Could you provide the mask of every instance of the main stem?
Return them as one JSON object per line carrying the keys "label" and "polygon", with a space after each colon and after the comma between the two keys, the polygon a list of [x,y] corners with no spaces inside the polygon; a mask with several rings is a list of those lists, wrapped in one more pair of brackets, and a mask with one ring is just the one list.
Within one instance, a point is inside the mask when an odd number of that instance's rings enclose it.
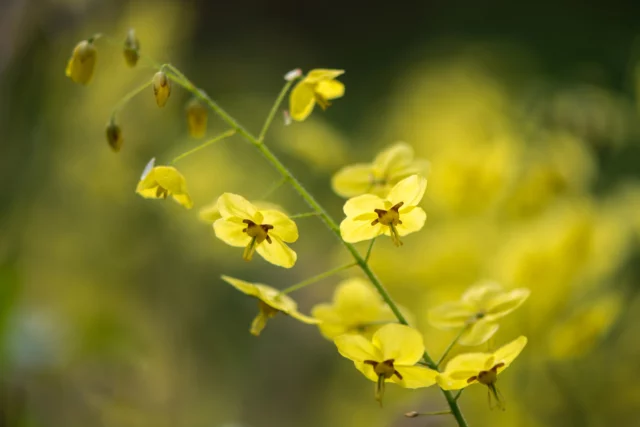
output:
{"label": "main stem", "polygon": [[[294,189],[317,214],[353,257],[355,262],[366,275],[401,324],[408,325],[407,321],[377,276],[368,265],[366,260],[362,257],[353,244],[347,242],[342,239],[339,227],[326,211],[304,187],[288,169],[262,141],[255,137],[227,113],[202,90],[198,88],[174,67],[170,66],[175,75],[169,75],[170,78],[203,101],[224,121],[233,128],[245,139],[252,144],[279,173],[285,180],[289,181]],[[446,390],[442,390],[453,415],[460,427],[469,427],[452,393]],[[437,370],[437,365],[425,350],[423,359],[430,368]],[[284,98],[283,94],[291,86],[289,81],[279,95],[278,102]],[[278,109],[276,104],[272,110]],[[266,135],[266,128],[262,132]]]}

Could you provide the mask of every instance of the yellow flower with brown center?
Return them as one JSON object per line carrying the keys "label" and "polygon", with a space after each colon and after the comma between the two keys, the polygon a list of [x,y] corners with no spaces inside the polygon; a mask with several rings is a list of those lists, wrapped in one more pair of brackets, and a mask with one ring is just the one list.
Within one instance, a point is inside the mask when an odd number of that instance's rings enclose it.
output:
{"label": "yellow flower with brown center", "polygon": [[373,194],[383,197],[387,196],[392,187],[404,178],[414,174],[426,176],[429,170],[429,161],[422,159],[415,159],[413,148],[405,142],[397,142],[379,153],[371,163],[359,163],[347,166],[338,171],[332,178],[332,188],[339,195],[343,197],[353,197],[365,194]]}
{"label": "yellow flower with brown center", "polygon": [[186,186],[186,180],[174,167],[166,166],[155,166],[155,159],[152,159],[145,168],[135,192],[146,198],[159,199],[165,199],[170,195],[178,203],[188,209],[193,208],[193,203]]}
{"label": "yellow flower with brown center", "polygon": [[400,237],[418,231],[423,227],[426,220],[426,213],[417,205],[421,200],[426,189],[427,181],[423,176],[413,175],[404,179],[394,186],[385,199],[372,194],[367,194],[348,199],[343,208],[346,217],[340,225],[341,237],[347,242],[353,243],[374,238],[383,234],[390,236],[397,247],[402,245]]}
{"label": "yellow flower with brown center", "polygon": [[303,121],[309,116],[317,103],[324,111],[331,105],[330,100],[342,97],[344,94],[344,84],[335,79],[344,73],[344,70],[328,69],[314,69],[307,74],[294,88],[290,95],[290,114],[293,119],[297,121]]}
{"label": "yellow flower with brown center", "polygon": [[153,77],[152,82],[153,89],[156,102],[159,107],[164,107],[171,93],[171,84],[170,80],[166,74],[162,71],[158,71]]}
{"label": "yellow flower with brown center", "polygon": [[243,257],[246,261],[250,261],[256,251],[268,262],[286,268],[292,268],[297,259],[297,254],[285,244],[295,242],[298,238],[298,230],[295,222],[282,212],[269,209],[261,210],[241,196],[230,193],[224,193],[219,198],[217,204],[221,218],[215,221],[213,225],[216,236],[223,241],[231,246],[245,248]]}
{"label": "yellow flower with brown center", "polygon": [[304,323],[311,324],[317,324],[318,320],[302,314],[298,311],[296,302],[289,296],[270,286],[258,283],[251,283],[238,279],[223,275],[222,279],[240,291],[248,295],[258,299],[259,313],[253,321],[250,329],[250,333],[258,337],[269,319],[280,313],[290,316]]}
{"label": "yellow flower with brown center", "polygon": [[68,62],[65,73],[69,77],[76,83],[79,83],[85,85],[89,83],[93,75],[97,58],[97,51],[92,40],[84,40],[76,45]]}
{"label": "yellow flower with brown center", "polygon": [[461,389],[475,383],[479,383],[488,387],[489,391],[489,401],[494,397],[499,408],[504,409],[504,405],[499,390],[496,388],[497,376],[512,363],[526,345],[527,341],[527,337],[522,336],[498,349],[493,353],[467,353],[456,356],[448,362],[444,371],[437,376],[438,385],[445,390],[456,390]]}
{"label": "yellow flower with brown center", "polygon": [[489,281],[485,281],[472,286],[464,293],[459,301],[445,303],[433,309],[428,312],[428,320],[431,325],[437,328],[446,330],[453,329],[464,329],[459,339],[460,344],[468,346],[480,345],[488,340],[496,333],[499,328],[498,320],[515,310],[526,301],[530,294],[529,288],[520,288],[506,291],[499,284]]}
{"label": "yellow flower with brown center", "polygon": [[423,355],[425,350],[422,335],[416,330],[408,326],[399,324],[388,324],[379,329],[370,340],[360,335],[352,334],[345,334],[337,337],[334,341],[340,354],[354,362],[355,367],[369,379],[376,382],[376,400],[382,403],[386,382],[392,382],[403,387],[412,389],[426,387],[435,384],[438,372],[423,366],[416,365]]}

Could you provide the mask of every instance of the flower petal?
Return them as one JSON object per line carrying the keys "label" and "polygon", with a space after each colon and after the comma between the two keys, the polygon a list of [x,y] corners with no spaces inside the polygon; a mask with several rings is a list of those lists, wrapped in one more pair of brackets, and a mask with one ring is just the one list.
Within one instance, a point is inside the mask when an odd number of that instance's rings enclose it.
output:
{"label": "flower petal", "polygon": [[339,81],[335,80],[323,80],[318,82],[315,89],[315,92],[320,95],[324,98],[328,100],[339,98],[343,96],[345,91],[345,87],[343,83]]}
{"label": "flower petal", "polygon": [[296,309],[297,310],[290,311],[285,313],[287,314],[295,319],[307,324],[317,324],[321,322],[317,319],[313,317],[308,316],[301,313]]}
{"label": "flower petal", "polygon": [[397,142],[378,154],[373,162],[373,169],[382,176],[389,176],[394,173],[405,168],[410,165],[413,160],[414,154],[413,148],[405,142]]}
{"label": "flower petal", "polygon": [[377,196],[372,194],[365,194],[360,196],[354,197],[346,201],[343,207],[343,211],[347,217],[355,217],[364,214],[375,214],[374,209],[385,209],[385,205],[384,200]]}
{"label": "flower petal", "polygon": [[476,346],[484,343],[492,337],[496,333],[499,328],[499,324],[487,320],[488,319],[483,319],[476,322],[465,332],[461,336],[459,342],[461,345],[468,346]]}
{"label": "flower petal", "polygon": [[332,188],[337,194],[343,197],[353,197],[362,195],[369,192],[372,186],[371,180],[373,175],[373,172],[370,164],[355,164],[353,165],[347,166],[338,171],[332,178]]}
{"label": "flower petal", "polygon": [[520,353],[527,344],[527,339],[525,336],[521,336],[498,349],[493,355],[494,360],[493,365],[501,363],[504,365],[498,369],[499,372],[509,366],[513,361]]}
{"label": "flower petal", "polygon": [[367,360],[382,362],[382,353],[368,340],[361,335],[351,334],[345,334],[337,337],[334,341],[339,353],[344,357],[357,362],[363,362]]}
{"label": "flower petal", "polygon": [[472,307],[465,303],[455,301],[457,302],[447,302],[428,311],[427,316],[428,322],[433,326],[440,329],[445,329],[461,328],[465,326],[467,321],[475,314],[475,312]]}
{"label": "flower petal", "polygon": [[297,259],[297,253],[291,249],[277,236],[271,236],[272,243],[269,243],[265,240],[257,246],[256,251],[267,261],[275,265],[287,268],[293,267]]}
{"label": "flower petal", "polygon": [[344,74],[345,70],[335,69],[313,69],[304,77],[303,81],[309,83],[317,83],[324,80],[331,80],[336,78],[343,74]]}
{"label": "flower petal", "polygon": [[444,373],[439,374],[436,378],[438,385],[444,390],[458,390],[466,387],[471,384],[468,380],[473,377],[477,375],[479,371],[458,371],[455,376]]}
{"label": "flower petal", "polygon": [[436,377],[440,374],[436,371],[422,366],[398,366],[396,370],[403,376],[401,381],[395,374],[392,378],[393,382],[403,387],[413,389],[425,387],[428,387],[436,383]]}
{"label": "flower petal", "polygon": [[394,186],[390,192],[387,198],[393,206],[403,201],[405,209],[410,206],[416,206],[421,200],[427,187],[427,179],[418,175],[413,175],[404,179]]}
{"label": "flower petal", "polygon": [[221,218],[214,222],[213,226],[216,236],[221,240],[227,244],[234,247],[245,247],[250,243],[251,239],[243,230],[246,224],[231,221]]}
{"label": "flower petal", "polygon": [[364,220],[354,220],[350,218],[345,218],[340,225],[341,236],[346,242],[355,243],[360,241],[369,240],[378,236],[384,233],[384,226],[381,224],[371,225],[371,220],[366,219]]}
{"label": "flower petal", "polygon": [[290,95],[290,100],[289,111],[292,118],[297,121],[303,121],[310,115],[315,105],[315,94],[313,88],[313,86],[303,81],[301,81],[295,86]]}
{"label": "flower petal", "polygon": [[153,169],[155,179],[158,184],[169,191],[171,193],[177,195],[187,193],[185,178],[173,167],[165,166],[158,166]]}
{"label": "flower petal", "polygon": [[496,282],[492,281],[482,281],[467,289],[462,296],[461,300],[476,307],[477,312],[485,309],[487,301],[493,297],[504,292],[504,290],[502,286]]}
{"label": "flower petal", "polygon": [[314,306],[311,311],[312,316],[319,320],[320,322],[318,326],[323,336],[328,339],[333,339],[350,331],[349,330],[348,326],[344,323],[342,318],[336,311],[332,305],[326,303],[322,303]]}
{"label": "flower petal", "polygon": [[383,360],[388,360],[393,359],[395,364],[399,366],[403,365],[408,366],[414,365],[423,356],[425,349],[422,335],[416,330],[408,326],[399,324],[389,324],[382,327],[373,335],[372,342],[374,346],[381,350],[383,356]]}
{"label": "flower petal", "polygon": [[526,301],[530,294],[530,290],[526,288],[518,288],[506,293],[503,293],[494,297],[487,301],[485,306],[487,317],[493,321],[505,316],[515,310]]}
{"label": "flower petal", "polygon": [[183,193],[185,194],[173,194],[172,197],[177,203],[190,210],[193,206],[193,202],[189,194],[187,193]]}
{"label": "flower petal", "polygon": [[201,208],[198,214],[199,219],[204,222],[212,223],[221,218],[221,215],[218,209],[217,205],[217,201]]}
{"label": "flower petal", "polygon": [[423,209],[419,207],[414,207],[413,209],[401,213],[400,218],[403,224],[398,224],[396,228],[400,236],[405,236],[411,233],[416,232],[423,228],[426,221],[427,216]]}
{"label": "flower petal", "polygon": [[486,361],[494,357],[492,353],[482,353],[478,352],[476,353],[464,353],[456,356],[449,361],[446,365],[444,372],[448,375],[458,372],[466,372],[471,371],[476,375],[481,371],[485,369]]}
{"label": "flower petal", "polygon": [[269,233],[270,235],[279,237],[283,241],[291,243],[296,241],[299,237],[296,223],[285,214],[276,210],[261,210],[260,212],[263,217],[262,224],[271,224],[274,228]]}
{"label": "flower petal", "polygon": [[257,223],[261,223],[262,218],[257,215],[258,211],[256,207],[242,196],[231,193],[223,193],[218,199],[217,203],[219,212],[223,218],[237,217],[236,218],[251,220]]}
{"label": "flower petal", "polygon": [[252,283],[248,282],[228,276],[222,274],[221,278],[228,283],[240,291],[248,295],[256,297],[260,296],[260,290]]}

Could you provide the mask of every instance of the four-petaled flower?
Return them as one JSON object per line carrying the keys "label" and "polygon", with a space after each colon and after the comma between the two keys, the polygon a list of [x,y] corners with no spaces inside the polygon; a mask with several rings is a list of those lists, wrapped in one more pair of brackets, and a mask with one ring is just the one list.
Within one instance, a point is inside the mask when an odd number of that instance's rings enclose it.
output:
{"label": "four-petaled flower", "polygon": [[417,174],[404,179],[394,186],[385,200],[373,194],[367,194],[352,198],[347,201],[343,208],[346,218],[341,222],[340,229],[342,237],[347,242],[353,243],[374,238],[383,234],[390,236],[396,246],[403,245],[399,237],[418,231],[423,227],[426,220],[426,214],[423,209],[417,206],[424,194],[427,183],[427,179]]}
{"label": "four-petaled flower", "polygon": [[267,321],[278,313],[282,313],[290,316],[304,323],[311,324],[317,324],[318,320],[302,314],[298,311],[296,302],[287,295],[283,294],[278,290],[272,287],[263,284],[255,283],[251,283],[238,279],[222,275],[222,279],[240,291],[248,295],[258,299],[259,313],[252,322],[250,330],[251,334],[258,336],[266,325]]}
{"label": "four-petaled flower", "polygon": [[345,280],[338,285],[335,290],[332,304],[324,303],[314,306],[312,310],[312,316],[320,320],[319,329],[325,338],[332,339],[346,333],[358,333],[369,336],[384,324],[397,321],[394,314],[380,296],[367,281],[361,278],[352,278]]}
{"label": "four-petaled flower", "polygon": [[236,247],[245,247],[243,258],[249,262],[256,251],[266,260],[271,263],[286,268],[292,268],[297,259],[296,253],[285,244],[295,242],[298,238],[298,230],[295,222],[283,213],[276,210],[258,210],[258,208],[241,196],[230,193],[224,193],[218,199],[217,206],[221,216],[213,225],[216,236],[227,244]]}
{"label": "four-petaled flower", "polygon": [[368,378],[377,383],[375,397],[381,403],[383,398],[385,382],[393,382],[403,387],[412,389],[431,386],[436,383],[437,371],[415,364],[421,359],[425,350],[422,335],[416,330],[408,326],[397,324],[389,324],[380,328],[373,336],[371,340],[356,334],[345,334],[338,337],[334,341],[340,354],[354,362],[356,368]]}
{"label": "four-petaled flower", "polygon": [[146,198],[159,198],[166,199],[170,194],[176,202],[188,209],[193,208],[193,202],[187,190],[185,178],[173,167],[167,166],[154,166],[155,159],[151,159],[145,168],[136,189],[137,193]]}
{"label": "four-petaled flower", "polygon": [[491,395],[495,398],[498,407],[504,410],[504,405],[500,393],[496,387],[497,375],[507,368],[520,353],[527,343],[527,338],[521,335],[519,338],[503,346],[493,353],[468,353],[459,355],[455,357],[448,362],[444,371],[437,376],[438,385],[445,390],[456,390],[461,389],[473,383],[480,383],[486,385],[489,390],[489,401],[491,405]]}
{"label": "four-petaled flower", "polygon": [[412,147],[404,142],[397,142],[378,154],[372,163],[358,163],[344,167],[333,176],[332,183],[333,190],[342,197],[353,197],[365,194],[373,194],[383,197],[387,196],[391,188],[401,180],[413,174],[426,176],[429,170],[429,161],[422,159],[414,159],[414,153]]}
{"label": "four-petaled flower", "polygon": [[459,343],[468,346],[480,345],[493,336],[499,328],[498,320],[518,308],[530,295],[529,289],[523,288],[506,291],[498,284],[494,282],[481,282],[469,288],[462,296],[460,301],[446,303],[433,309],[428,312],[428,320],[430,324],[437,328],[446,330],[451,329],[466,328],[460,337]]}
{"label": "four-petaled flower", "polygon": [[316,103],[324,110],[331,105],[330,100],[342,97],[345,89],[344,84],[334,79],[344,73],[344,70],[328,69],[313,69],[295,86],[290,95],[290,114],[293,119],[297,121],[302,121],[310,115]]}

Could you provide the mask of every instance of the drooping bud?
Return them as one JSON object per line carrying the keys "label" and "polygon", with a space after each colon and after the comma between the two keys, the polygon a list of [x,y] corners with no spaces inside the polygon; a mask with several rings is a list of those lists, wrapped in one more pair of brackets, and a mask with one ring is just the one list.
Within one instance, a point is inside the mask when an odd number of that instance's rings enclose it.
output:
{"label": "drooping bud", "polygon": [[420,414],[416,411],[413,411],[405,413],[405,417],[410,418],[415,418],[419,416]]}
{"label": "drooping bud", "polygon": [[79,83],[85,85],[89,83],[93,75],[97,57],[97,51],[92,41],[84,40],[76,45],[69,60],[66,70],[66,76],[70,77],[75,83]]}
{"label": "drooping bud", "polygon": [[286,73],[284,77],[285,81],[292,81],[302,76],[302,71],[300,68],[296,68]]}
{"label": "drooping bud", "polygon": [[153,89],[157,104],[160,107],[164,107],[170,95],[171,91],[171,85],[170,81],[168,77],[163,71],[158,71],[154,76],[152,81],[153,85]]}
{"label": "drooping bud", "polygon": [[193,138],[201,138],[205,135],[207,128],[208,112],[206,107],[197,98],[193,98],[187,105],[186,110],[187,121],[189,133]]}
{"label": "drooping bud", "polygon": [[123,138],[121,129],[115,122],[113,117],[108,124],[106,128],[106,134],[107,142],[114,152],[119,152],[123,144]]}
{"label": "drooping bud", "polygon": [[127,36],[124,43],[124,49],[123,51],[126,63],[131,67],[135,67],[139,59],[139,55],[140,45],[139,41],[136,36],[135,31],[132,27],[128,32]]}

